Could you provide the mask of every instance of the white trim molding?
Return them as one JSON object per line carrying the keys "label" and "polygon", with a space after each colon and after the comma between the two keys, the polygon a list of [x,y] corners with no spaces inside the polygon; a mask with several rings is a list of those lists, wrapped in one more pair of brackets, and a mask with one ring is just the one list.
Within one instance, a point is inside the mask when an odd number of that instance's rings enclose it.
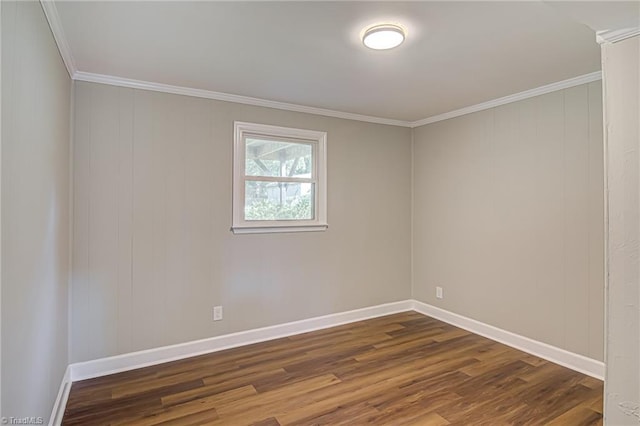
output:
{"label": "white trim molding", "polygon": [[[132,79],[122,77],[79,71],[76,65],[59,17],[54,0],[40,0],[46,17],[61,55],[69,74],[73,80],[112,85],[122,87],[182,95],[276,109],[379,124],[413,128],[460,116],[552,92],[602,79],[601,71],[594,72],[478,104],[415,121],[409,121],[379,117],[270,100],[207,90]],[[599,32],[597,36],[598,42],[615,42],[640,33],[640,28],[615,31],[607,31]]]}
{"label": "white trim molding", "polygon": [[77,68],[70,48],[68,44],[54,0],[40,0],[41,4],[59,51],[70,77],[74,79],[77,72]]}
{"label": "white trim molding", "polygon": [[383,118],[300,105],[211,91],[137,80],[78,71],[73,76],[73,80],[112,85],[122,87],[204,98],[283,110],[379,124],[413,128],[488,109],[537,96],[603,79],[602,72],[598,71],[568,79],[478,104],[415,121],[407,121]]}
{"label": "white trim molding", "polygon": [[73,382],[122,372],[257,343],[383,316],[408,311],[414,311],[539,357],[603,381],[605,363],[555,347],[415,300],[409,299],[333,314],[199,340],[113,356],[69,365],[63,378],[52,412],[49,425],[60,425]]}
{"label": "white trim molding", "polygon": [[53,406],[51,415],[49,421],[49,426],[53,426],[60,425],[62,422],[72,383],[71,376],[71,366],[68,366],[63,377],[57,396]]}
{"label": "white trim molding", "polygon": [[[323,131],[300,129],[262,124],[234,121],[233,177],[233,197],[232,232],[237,233],[301,232],[316,231],[323,231],[328,228],[327,219],[327,133]],[[252,182],[269,181],[275,183],[286,182],[310,185],[311,208],[312,212],[311,219],[287,220],[272,219],[268,220],[252,220],[246,219],[246,182]],[[250,138],[257,139],[263,138],[268,141],[281,141],[306,147],[310,150],[311,160],[311,171],[308,176],[278,176],[271,176],[267,173],[251,175],[246,172],[248,142]]]}
{"label": "white trim molding", "polygon": [[277,325],[245,331],[194,341],[173,345],[114,356],[85,362],[75,363],[70,365],[71,372],[70,376],[72,381],[77,381],[116,373],[163,363],[200,355],[271,340],[373,318],[412,310],[412,300],[405,300],[333,314]]}
{"label": "white trim molding", "polygon": [[[65,381],[72,382],[108,375],[219,351],[299,334],[378,317],[412,310],[482,336],[601,380],[604,376],[604,363],[578,354],[574,353],[450,312],[416,300],[405,300],[292,322],[163,347],[156,348],[99,359],[71,364],[61,386],[61,395]],[[60,394],[56,404],[60,401],[66,401],[66,395],[61,399]]]}
{"label": "white trim molding", "polygon": [[232,227],[231,230],[234,234],[250,234],[273,233],[284,233],[307,232],[317,232],[324,231],[328,229],[328,224],[324,224],[322,225],[294,226],[281,226],[277,227],[275,226],[271,227],[267,226],[245,227]]}
{"label": "white trim molding", "polygon": [[364,115],[301,105],[231,94],[221,92],[170,85],[99,74],[77,71],[73,76],[73,80],[113,85],[116,86],[174,94],[182,95],[243,104],[311,114],[330,117],[388,125],[404,127],[410,127],[410,123],[405,121]]}
{"label": "white trim molding", "polygon": [[636,27],[634,28],[629,28],[614,30],[608,30],[598,31],[596,34],[596,41],[600,44],[610,43],[614,43],[636,36],[640,35],[640,27]]}
{"label": "white trim molding", "polygon": [[604,381],[604,363],[548,344],[513,333],[449,311],[419,301],[413,300],[413,309],[420,313],[448,323],[455,326],[485,337],[547,360],[598,379]]}
{"label": "white trim molding", "polygon": [[489,109],[514,102],[557,91],[588,83],[602,79],[602,71],[597,71],[591,73],[568,79],[542,86],[514,94],[463,108],[434,116],[430,117],[410,123],[410,127],[414,128],[425,125]]}

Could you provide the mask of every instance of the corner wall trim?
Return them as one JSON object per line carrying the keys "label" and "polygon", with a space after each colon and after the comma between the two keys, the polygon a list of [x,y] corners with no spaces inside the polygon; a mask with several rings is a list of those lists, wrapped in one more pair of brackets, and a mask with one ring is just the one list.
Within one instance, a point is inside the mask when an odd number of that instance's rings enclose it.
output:
{"label": "corner wall trim", "polygon": [[71,366],[68,366],[63,377],[57,396],[53,406],[51,415],[49,421],[49,426],[61,425],[65,409],[68,399],[71,387],[72,382],[71,377]]}
{"label": "corner wall trim", "polygon": [[430,117],[410,123],[410,127],[414,128],[433,123],[485,110],[510,103],[561,90],[602,79],[602,71],[597,71],[591,73],[560,81],[496,99]]}
{"label": "corner wall trim", "polygon": [[277,325],[229,334],[205,339],[114,356],[85,362],[70,364],[71,381],[77,381],[116,373],[172,361],[275,339],[377,317],[412,310],[412,300],[405,300],[333,314]]}
{"label": "corner wall trim", "polygon": [[629,28],[617,30],[610,30],[598,31],[596,34],[596,40],[599,44],[614,43],[636,36],[640,35],[640,27],[634,28]]}
{"label": "corner wall trim", "polygon": [[57,46],[63,61],[72,80],[77,71],[77,69],[71,50],[68,44],[54,0],[40,0],[40,2]]}
{"label": "corner wall trim", "polygon": [[598,379],[604,381],[604,363],[575,353],[498,328],[464,316],[415,300],[413,300],[413,307],[415,311],[496,341],[555,363]]}

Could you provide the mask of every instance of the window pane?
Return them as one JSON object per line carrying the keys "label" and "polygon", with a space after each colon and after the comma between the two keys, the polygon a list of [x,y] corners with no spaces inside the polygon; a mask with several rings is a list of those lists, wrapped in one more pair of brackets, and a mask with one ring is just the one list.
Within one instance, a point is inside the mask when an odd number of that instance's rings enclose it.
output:
{"label": "window pane", "polygon": [[247,137],[245,140],[246,153],[245,164],[245,172],[247,176],[296,177],[302,177],[311,178],[312,174],[312,144],[277,141]]}
{"label": "window pane", "polygon": [[314,220],[314,184],[310,183],[288,182],[245,181],[245,220]]}

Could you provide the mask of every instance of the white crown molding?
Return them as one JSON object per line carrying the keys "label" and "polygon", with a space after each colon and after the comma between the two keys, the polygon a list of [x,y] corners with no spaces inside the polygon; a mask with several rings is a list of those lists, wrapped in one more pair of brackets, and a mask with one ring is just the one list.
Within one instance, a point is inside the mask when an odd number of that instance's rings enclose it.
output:
{"label": "white crown molding", "polygon": [[453,118],[488,109],[537,96],[603,79],[602,78],[602,71],[595,72],[572,78],[514,94],[456,110],[430,117],[410,123],[410,127],[413,128]]}
{"label": "white crown molding", "polygon": [[420,313],[448,323],[471,332],[539,357],[571,369],[598,379],[604,380],[605,367],[603,362],[596,360],[538,341],[492,326],[470,318],[415,300],[413,305],[414,310]]}
{"label": "white crown molding", "polygon": [[[113,85],[123,87],[196,97],[263,107],[344,119],[396,126],[413,128],[480,111],[506,104],[602,79],[602,73],[599,71],[543,86],[489,101],[415,121],[408,121],[378,117],[282,102],[193,88],[185,87],[80,71],[77,68],[61,24],[54,0],[40,0],[46,17],[63,60],[70,76],[74,80]],[[597,36],[598,42],[614,42],[640,34],[640,29],[634,28],[624,30],[599,32]]]}
{"label": "white crown molding", "polygon": [[55,41],[64,63],[71,78],[73,79],[77,71],[77,68],[70,48],[68,44],[54,0],[40,0],[44,12]]}
{"label": "white crown molding", "polygon": [[640,27],[633,28],[628,28],[616,30],[608,30],[598,31],[596,34],[596,41],[600,44],[611,43],[615,43],[626,39],[632,37],[640,35]]}
{"label": "white crown molding", "polygon": [[262,99],[211,91],[144,81],[99,74],[76,71],[73,76],[74,80],[119,86],[123,87],[196,97],[291,111],[373,123],[413,128],[488,109],[529,98],[595,81],[602,79],[602,72],[598,71],[525,91],[489,101],[412,122],[357,114]]}
{"label": "white crown molding", "polygon": [[219,92],[144,81],[99,74],[77,71],[73,76],[73,80],[113,85],[123,87],[161,92],[243,104],[277,109],[359,121],[396,126],[409,127],[410,123],[406,121],[377,117],[294,104]]}

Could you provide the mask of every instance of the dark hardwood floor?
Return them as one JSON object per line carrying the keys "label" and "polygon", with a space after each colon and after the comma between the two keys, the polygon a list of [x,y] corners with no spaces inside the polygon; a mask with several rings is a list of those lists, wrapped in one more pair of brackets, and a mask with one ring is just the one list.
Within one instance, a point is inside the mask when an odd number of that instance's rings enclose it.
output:
{"label": "dark hardwood floor", "polygon": [[132,371],[74,383],[72,387],[63,422],[67,425],[344,425],[374,424],[379,425],[581,425],[602,424],[602,401],[603,385],[600,381],[414,312],[406,312]]}

